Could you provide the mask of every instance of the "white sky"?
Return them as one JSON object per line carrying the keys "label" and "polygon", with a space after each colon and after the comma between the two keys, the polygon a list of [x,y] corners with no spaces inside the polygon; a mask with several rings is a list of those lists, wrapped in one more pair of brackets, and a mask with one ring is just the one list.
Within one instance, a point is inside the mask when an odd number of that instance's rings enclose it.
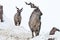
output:
{"label": "white sky", "polygon": [[[41,34],[43,31],[44,33],[46,29],[46,32],[50,30],[52,27],[56,27],[60,29],[60,0],[38,0],[40,1],[34,0],[0,0],[0,4],[3,5],[4,15],[6,17],[10,19],[11,21],[12,19],[12,23],[13,21],[14,15],[16,12],[16,7],[15,9],[16,6],[20,8],[24,7],[23,8],[23,10],[21,14],[22,18],[22,21],[21,26],[22,26],[28,30],[29,30],[29,28],[28,24],[29,18],[31,14],[34,9],[30,8],[30,6],[28,6],[23,2],[31,2],[38,6],[39,6],[39,7],[43,14],[41,21],[42,21],[41,30]],[[6,21],[7,21],[7,20],[6,19]],[[13,23],[13,24],[14,24],[15,23]]]}

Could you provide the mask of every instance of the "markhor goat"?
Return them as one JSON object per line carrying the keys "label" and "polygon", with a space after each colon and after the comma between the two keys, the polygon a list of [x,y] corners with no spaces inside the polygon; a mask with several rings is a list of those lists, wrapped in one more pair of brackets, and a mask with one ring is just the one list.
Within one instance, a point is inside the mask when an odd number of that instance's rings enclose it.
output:
{"label": "markhor goat", "polygon": [[14,21],[16,26],[19,25],[20,25],[21,21],[21,13],[23,8],[20,9],[16,7],[17,11],[17,12],[14,17]]}
{"label": "markhor goat", "polygon": [[41,17],[42,13],[39,8],[30,2],[30,3],[25,2],[26,4],[31,6],[31,8],[35,8],[30,17],[29,22],[29,26],[32,32],[32,39],[34,36],[34,32],[36,37],[37,35],[38,37],[41,27]]}

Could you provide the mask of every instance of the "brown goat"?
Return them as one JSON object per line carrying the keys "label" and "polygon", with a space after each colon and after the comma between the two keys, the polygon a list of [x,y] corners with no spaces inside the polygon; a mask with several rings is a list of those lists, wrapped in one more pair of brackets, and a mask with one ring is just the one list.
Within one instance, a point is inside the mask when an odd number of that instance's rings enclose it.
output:
{"label": "brown goat", "polygon": [[32,32],[32,39],[34,36],[34,32],[36,36],[38,36],[41,28],[41,17],[42,13],[39,8],[30,2],[30,3],[25,2],[26,4],[31,6],[31,8],[35,8],[35,9],[32,13],[29,20],[29,24],[28,22],[30,28]]}
{"label": "brown goat", "polygon": [[21,13],[23,8],[20,9],[16,7],[17,11],[17,12],[14,17],[14,21],[16,26],[21,24]]}
{"label": "brown goat", "polygon": [[3,21],[3,7],[4,6],[0,5],[0,17],[2,23]]}
{"label": "brown goat", "polygon": [[[60,33],[60,30],[55,27],[53,27],[49,34],[50,35],[54,35],[56,31],[59,31]],[[55,38],[48,38],[48,40],[55,40]]]}
{"label": "brown goat", "polygon": [[56,31],[60,31],[60,30],[54,27],[53,26],[52,30],[51,30],[49,35],[54,35]]}

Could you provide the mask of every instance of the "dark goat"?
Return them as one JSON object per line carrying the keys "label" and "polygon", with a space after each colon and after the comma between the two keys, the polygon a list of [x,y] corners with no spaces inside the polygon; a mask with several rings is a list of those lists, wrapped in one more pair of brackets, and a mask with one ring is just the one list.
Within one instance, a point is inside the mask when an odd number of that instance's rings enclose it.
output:
{"label": "dark goat", "polygon": [[0,17],[2,23],[3,21],[3,7],[4,6],[0,5]]}
{"label": "dark goat", "polygon": [[52,30],[51,30],[49,35],[54,35],[56,31],[60,31],[60,30],[54,27],[53,26]]}
{"label": "dark goat", "polygon": [[35,8],[30,17],[29,22],[29,26],[32,32],[32,39],[34,36],[34,32],[36,36],[38,36],[41,28],[41,17],[42,13],[39,8],[30,2],[30,3],[25,2],[26,4],[31,6],[31,8]]}
{"label": "dark goat", "polygon": [[[60,31],[60,30],[55,27],[53,27],[49,34],[50,35],[54,35],[56,31]],[[48,40],[55,40],[55,38],[48,38]]]}
{"label": "dark goat", "polygon": [[56,40],[54,38],[50,38],[47,40]]}
{"label": "dark goat", "polygon": [[17,12],[14,17],[14,20],[16,27],[18,23],[19,26],[21,22],[21,13],[23,8],[20,9],[16,7],[17,11]]}

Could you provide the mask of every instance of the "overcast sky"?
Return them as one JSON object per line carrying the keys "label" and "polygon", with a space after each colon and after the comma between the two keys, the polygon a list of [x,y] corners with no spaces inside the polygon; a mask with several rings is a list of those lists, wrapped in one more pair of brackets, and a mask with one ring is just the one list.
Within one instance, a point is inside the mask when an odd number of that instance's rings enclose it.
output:
{"label": "overcast sky", "polygon": [[[14,22],[13,18],[14,18],[14,16],[16,12],[16,5],[18,8],[20,8],[20,9],[23,8],[23,10],[21,14],[22,17],[22,23],[21,23],[21,26],[22,26],[28,30],[29,30],[28,21],[29,21],[29,18],[31,14],[34,9],[30,8],[31,7],[26,5],[24,2],[31,2],[34,3],[35,5],[38,6],[39,8],[42,11],[43,14],[41,19],[42,25],[41,25],[41,34],[42,32],[45,32],[46,29],[46,32],[49,31],[52,27],[56,27],[60,29],[60,0],[0,0],[0,4],[3,5],[3,10],[4,10],[4,17],[6,17],[13,21],[12,22]],[[13,24],[15,24],[13,23]],[[7,21],[7,20],[6,20]]]}

